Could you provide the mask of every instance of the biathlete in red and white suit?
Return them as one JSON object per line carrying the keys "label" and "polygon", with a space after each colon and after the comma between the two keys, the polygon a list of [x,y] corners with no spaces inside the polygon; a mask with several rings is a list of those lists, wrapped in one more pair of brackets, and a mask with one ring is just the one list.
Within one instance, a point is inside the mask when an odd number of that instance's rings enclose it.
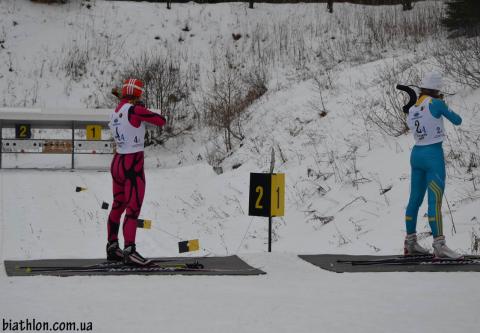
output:
{"label": "biathlete in red and white suit", "polygon": [[[108,232],[108,242],[106,248],[108,260],[123,261],[128,264],[141,265],[148,265],[150,261],[141,256],[136,250],[135,240],[137,225],[137,219],[140,213],[145,193],[144,152],[145,122],[159,126],[167,124],[165,118],[158,114],[147,109],[139,102],[143,92],[143,83],[136,79],[129,79],[124,82],[121,92],[121,101],[111,115],[109,126],[112,132],[116,145],[116,151],[111,164],[111,174],[113,182],[113,204],[109,215],[107,228]],[[124,250],[120,249],[118,238],[121,216],[125,212],[123,224]]]}

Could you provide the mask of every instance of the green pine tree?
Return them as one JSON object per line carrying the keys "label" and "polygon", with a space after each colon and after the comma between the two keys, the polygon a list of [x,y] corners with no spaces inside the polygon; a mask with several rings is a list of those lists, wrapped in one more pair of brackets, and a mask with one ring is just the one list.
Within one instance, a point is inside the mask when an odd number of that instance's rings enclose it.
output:
{"label": "green pine tree", "polygon": [[480,0],[454,0],[452,1],[447,1],[446,15],[442,22],[450,31],[461,35],[476,36],[480,34]]}

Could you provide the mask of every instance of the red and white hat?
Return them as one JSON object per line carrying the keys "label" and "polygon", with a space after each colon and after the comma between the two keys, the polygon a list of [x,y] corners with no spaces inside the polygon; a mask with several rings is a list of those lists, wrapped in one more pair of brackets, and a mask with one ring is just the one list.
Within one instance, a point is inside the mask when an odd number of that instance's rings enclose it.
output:
{"label": "red and white hat", "polygon": [[122,88],[122,96],[127,96],[140,97],[142,94],[144,90],[143,89],[143,82],[137,79],[129,79],[125,80],[123,85]]}

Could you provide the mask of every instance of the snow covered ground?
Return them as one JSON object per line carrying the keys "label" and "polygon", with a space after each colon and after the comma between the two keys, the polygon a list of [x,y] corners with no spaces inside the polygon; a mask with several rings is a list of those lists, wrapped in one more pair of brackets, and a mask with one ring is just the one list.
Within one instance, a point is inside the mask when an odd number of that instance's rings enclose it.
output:
{"label": "snow covered ground", "polygon": [[[480,303],[478,273],[437,273],[337,274],[321,270],[297,258],[296,254],[319,253],[389,254],[402,252],[404,232],[403,215],[409,191],[409,154],[413,140],[406,135],[392,139],[364,120],[369,108],[362,100],[375,97],[383,90],[377,71],[385,65],[413,58],[418,70],[432,67],[432,58],[418,45],[417,55],[403,49],[386,50],[382,58],[355,64],[336,64],[332,71],[333,84],[319,94],[312,79],[292,78],[291,63],[277,69],[269,83],[269,91],[250,107],[244,125],[246,139],[222,164],[225,173],[217,175],[206,161],[212,137],[200,128],[163,146],[146,150],[147,191],[141,217],[153,220],[152,230],[138,230],[137,241],[140,252],[147,256],[177,256],[177,241],[200,238],[201,251],[189,255],[239,255],[251,265],[263,269],[268,275],[241,277],[150,276],[144,277],[41,277],[9,278],[3,270],[3,260],[17,259],[101,257],[105,247],[107,211],[100,208],[102,201],[111,202],[110,175],[104,171],[0,170],[0,313],[4,320],[92,321],[94,332],[175,332],[194,330],[201,332],[406,332],[475,332],[480,324],[476,311]],[[193,25],[192,36],[185,34],[184,53],[206,71],[210,48],[226,45],[232,32],[249,31],[262,21],[321,22],[315,27],[329,27],[325,4],[257,5],[258,10],[246,13],[248,4],[220,4],[216,5],[174,4],[171,12],[163,4],[93,1],[95,11],[85,9],[78,0],[64,6],[33,5],[28,1],[1,1],[0,5],[1,33],[6,49],[0,50],[2,104],[10,106],[88,106],[97,100],[92,92],[114,72],[114,66],[106,66],[109,72],[76,82],[66,79],[57,67],[73,39],[93,45],[103,53],[98,37],[120,35],[126,49],[151,43],[158,34],[165,45],[177,40],[186,21]],[[478,169],[470,173],[453,159],[448,165],[447,197],[450,210],[444,201],[444,227],[449,245],[462,253],[475,253],[474,235],[480,235]],[[286,173],[286,215],[274,220],[273,254],[266,253],[267,219],[247,216],[249,172],[267,172],[272,146],[276,153],[275,171]],[[449,138],[445,143],[445,153],[460,152],[464,155],[480,154],[474,140],[469,142],[465,133],[479,136],[480,90],[461,88],[448,79],[448,90],[459,92],[447,98],[450,106],[464,117],[463,131],[447,126]],[[336,15],[353,15],[356,9],[368,13],[377,9],[335,4]],[[312,103],[319,105],[322,97],[328,116],[320,118]],[[419,218],[418,232],[425,233],[429,230],[424,216]],[[432,238],[425,236],[421,243],[429,247]],[[87,191],[75,193],[75,186],[87,187]],[[94,70],[105,65],[100,57]],[[138,21],[130,17],[132,12],[142,17]],[[457,228],[452,233],[452,215]]]}
{"label": "snow covered ground", "polygon": [[187,330],[202,332],[336,332],[475,332],[479,323],[477,312],[479,287],[477,273],[456,274],[397,273],[375,274],[339,274],[323,271],[289,254],[274,253],[270,254],[251,254],[241,256],[253,265],[261,267],[269,273],[263,276],[237,277],[194,277],[190,276],[160,277],[108,277],[58,278],[46,277],[2,279],[1,287],[2,299],[2,316],[18,320],[26,317],[52,321],[93,321],[93,332],[181,332]]}

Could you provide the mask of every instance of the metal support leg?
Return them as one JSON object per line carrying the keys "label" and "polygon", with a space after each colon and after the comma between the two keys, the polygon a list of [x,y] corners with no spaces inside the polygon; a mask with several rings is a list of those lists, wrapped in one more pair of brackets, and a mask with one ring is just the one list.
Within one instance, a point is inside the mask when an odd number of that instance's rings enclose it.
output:
{"label": "metal support leg", "polygon": [[272,217],[269,217],[269,222],[268,220],[269,225],[268,238],[268,252],[271,252],[272,248]]}
{"label": "metal support leg", "polygon": [[73,169],[75,168],[75,164],[74,160],[75,156],[75,123],[76,122],[72,121],[72,133],[71,146],[72,144],[71,151],[71,158],[72,156],[71,163],[71,169]]}
{"label": "metal support leg", "polygon": [[3,123],[4,122],[0,121],[0,170],[2,167],[2,160],[3,148],[3,144],[2,140],[3,136]]}

